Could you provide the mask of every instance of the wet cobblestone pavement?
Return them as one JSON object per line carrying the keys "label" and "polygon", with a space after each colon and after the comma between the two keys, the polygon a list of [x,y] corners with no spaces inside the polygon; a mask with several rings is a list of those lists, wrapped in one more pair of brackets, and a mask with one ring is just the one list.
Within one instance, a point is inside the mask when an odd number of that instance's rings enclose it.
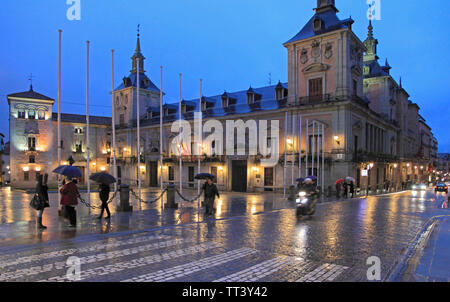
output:
{"label": "wet cobblestone pavement", "polygon": [[292,282],[367,281],[367,258],[371,256],[380,257],[383,279],[427,219],[438,214],[449,214],[448,209],[440,209],[445,195],[435,195],[431,192],[421,194],[408,192],[319,204],[315,215],[311,218],[297,218],[292,204],[275,194],[225,194],[217,205],[216,218],[197,217],[197,210],[193,204],[183,210],[180,221],[178,210],[165,210],[162,216],[157,204],[136,212],[130,213],[114,213],[110,222],[98,221],[84,209],[79,209],[80,223],[76,229],[71,230],[65,227],[66,222],[55,214],[55,196],[52,196],[52,208],[46,210],[48,230],[41,232],[35,231],[34,212],[28,208],[28,194],[3,191],[0,213],[3,222],[0,226],[0,281],[69,281],[66,274],[68,269],[67,260],[70,256],[78,256],[81,264],[81,281],[237,281],[288,281]]}

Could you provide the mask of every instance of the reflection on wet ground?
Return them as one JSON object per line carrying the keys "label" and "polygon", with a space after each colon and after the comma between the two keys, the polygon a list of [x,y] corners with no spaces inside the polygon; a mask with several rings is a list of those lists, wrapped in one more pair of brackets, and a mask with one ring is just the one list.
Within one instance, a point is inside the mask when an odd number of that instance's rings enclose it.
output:
{"label": "reflection on wet ground", "polygon": [[[75,230],[68,229],[64,220],[57,216],[56,193],[51,198],[51,208],[46,210],[44,222],[50,228],[43,232],[36,231],[34,221],[35,212],[27,207],[29,195],[15,192],[2,191],[0,211],[3,223],[0,227],[0,253],[6,255],[12,252],[25,254],[71,246],[77,246],[85,242],[111,242],[116,237],[133,238],[139,234],[166,235],[182,240],[191,239],[196,243],[213,242],[219,246],[221,251],[236,250],[244,247],[256,250],[258,254],[246,256],[247,266],[251,266],[258,256],[261,261],[277,257],[294,257],[287,260],[321,264],[333,264],[338,272],[340,268],[345,266],[345,272],[340,274],[339,280],[365,281],[367,267],[365,262],[369,256],[378,256],[382,262],[382,270],[385,274],[415,235],[427,218],[442,212],[447,213],[448,209],[442,209],[442,205],[446,198],[445,194],[434,194],[430,191],[423,193],[408,192],[319,204],[316,213],[313,217],[296,218],[293,204],[284,200],[278,194],[224,194],[216,204],[217,210],[215,219],[204,217],[195,204],[185,204],[178,210],[165,209],[162,216],[160,205],[143,205],[143,210],[130,213],[114,213],[111,221],[97,220],[93,217],[99,213],[79,206],[80,223]],[[279,277],[281,281],[293,281],[301,275],[300,270],[292,272],[292,277]],[[199,275],[197,280],[210,280],[203,275]],[[147,194],[157,196],[156,192]],[[169,227],[175,223],[177,227]],[[134,202],[135,209],[139,206]],[[214,279],[214,273],[209,276]],[[97,202],[93,195],[93,202]]]}

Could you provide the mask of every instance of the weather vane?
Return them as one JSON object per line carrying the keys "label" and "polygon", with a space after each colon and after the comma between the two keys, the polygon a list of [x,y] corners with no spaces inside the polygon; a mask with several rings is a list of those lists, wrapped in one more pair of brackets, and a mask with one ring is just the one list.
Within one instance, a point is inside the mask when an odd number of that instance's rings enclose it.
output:
{"label": "weather vane", "polygon": [[30,82],[30,86],[32,89],[32,81],[34,76],[33,76],[31,72],[28,79]]}

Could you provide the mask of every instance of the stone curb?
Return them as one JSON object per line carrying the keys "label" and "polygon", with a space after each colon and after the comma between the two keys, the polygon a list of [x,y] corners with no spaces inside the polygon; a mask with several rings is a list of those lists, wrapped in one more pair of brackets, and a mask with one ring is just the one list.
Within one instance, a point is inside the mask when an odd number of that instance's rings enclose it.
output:
{"label": "stone curb", "polygon": [[412,277],[416,269],[425,248],[426,247],[430,237],[439,221],[442,216],[434,216],[427,220],[420,229],[414,238],[410,243],[406,249],[406,250],[393,265],[385,277],[382,281],[385,282],[408,282],[414,281]]}

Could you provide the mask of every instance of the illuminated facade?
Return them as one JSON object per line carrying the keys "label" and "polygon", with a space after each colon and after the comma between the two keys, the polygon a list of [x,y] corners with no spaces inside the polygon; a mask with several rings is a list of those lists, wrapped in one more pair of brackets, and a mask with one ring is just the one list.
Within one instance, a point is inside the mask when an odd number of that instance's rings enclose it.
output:
{"label": "illuminated facade", "polygon": [[[29,91],[21,92],[8,95],[10,128],[10,155],[8,163],[11,183],[13,187],[27,188],[34,187],[36,183],[36,176],[45,173],[49,173],[49,186],[56,186],[57,176],[51,171],[58,166],[57,159],[57,114],[53,112],[53,105],[55,101],[51,98],[35,92],[31,86]],[[76,161],[73,165],[79,167],[83,172],[82,184],[87,177],[86,164],[86,138],[85,134],[86,124],[86,119],[84,115],[66,114],[61,114],[61,138],[62,145],[61,156],[62,164],[68,164],[67,161],[70,156]],[[107,151],[110,139],[111,118],[91,116],[90,121],[90,139],[91,171],[94,172],[103,169],[108,170],[109,162]]]}

